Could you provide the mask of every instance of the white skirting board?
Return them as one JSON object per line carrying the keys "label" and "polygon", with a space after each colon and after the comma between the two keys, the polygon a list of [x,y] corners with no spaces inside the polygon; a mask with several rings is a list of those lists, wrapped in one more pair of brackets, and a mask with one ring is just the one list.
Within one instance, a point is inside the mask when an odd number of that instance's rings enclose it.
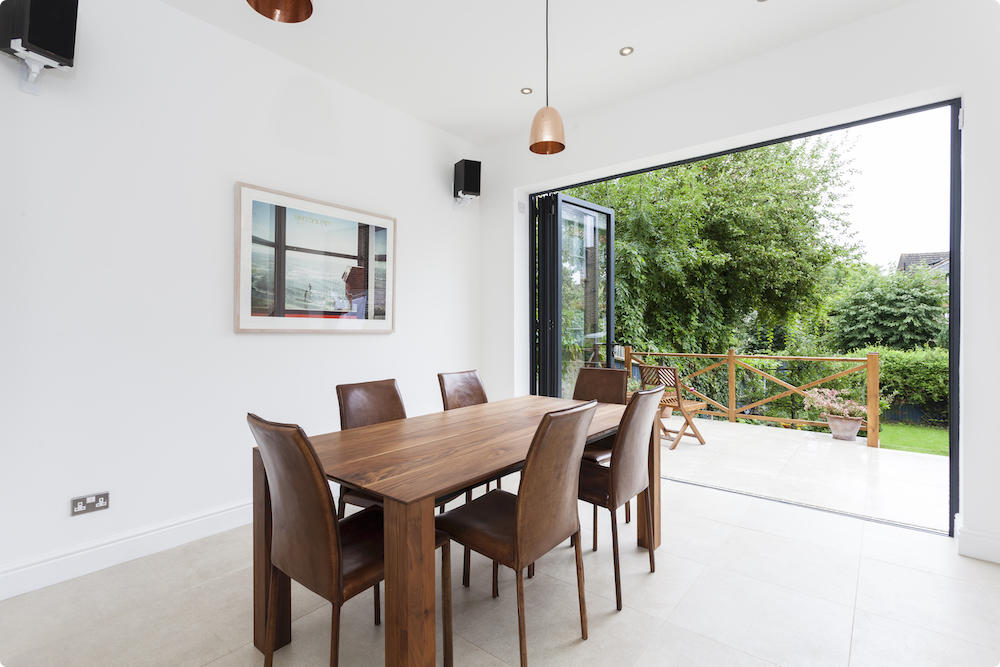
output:
{"label": "white skirting board", "polygon": [[148,555],[249,523],[252,519],[252,503],[245,502],[200,515],[187,518],[130,535],[126,535],[72,552],[17,566],[0,572],[0,601],[5,599],[106,568],[124,562]]}
{"label": "white skirting board", "polygon": [[957,514],[955,524],[955,534],[958,544],[958,550],[961,555],[1000,564],[1000,536],[965,528],[962,523],[961,514]]}

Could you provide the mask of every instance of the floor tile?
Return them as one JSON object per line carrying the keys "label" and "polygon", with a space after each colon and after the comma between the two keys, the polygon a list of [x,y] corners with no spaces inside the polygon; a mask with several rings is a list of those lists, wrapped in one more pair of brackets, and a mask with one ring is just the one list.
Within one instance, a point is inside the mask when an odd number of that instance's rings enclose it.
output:
{"label": "floor tile", "polygon": [[714,564],[746,576],[840,604],[853,607],[855,600],[859,563],[858,555],[805,542],[741,528],[736,528],[732,536],[719,552]]}
{"label": "floor tile", "polygon": [[848,662],[853,613],[854,609],[767,583],[718,567],[709,567],[675,609],[670,618],[671,623],[762,659],[784,665],[835,665],[841,667]]}
{"label": "floor tile", "polygon": [[874,523],[865,523],[862,554],[866,557],[975,583],[1000,585],[1000,565],[959,555],[957,541],[947,536]]}
{"label": "floor tile", "polygon": [[905,665],[909,667],[994,667],[1000,663],[1000,649],[985,647],[960,640],[905,623],[896,621],[859,610],[855,617],[850,667],[884,667],[888,665]]}
{"label": "floor tile", "polygon": [[727,667],[770,667],[774,664],[693,632],[681,628],[668,622],[658,628],[655,641],[639,659],[637,664],[670,667],[717,667],[723,665]]}
{"label": "floor tile", "polygon": [[1000,649],[1000,586],[965,582],[948,577],[864,557],[860,568],[857,605],[860,609],[929,630]]}

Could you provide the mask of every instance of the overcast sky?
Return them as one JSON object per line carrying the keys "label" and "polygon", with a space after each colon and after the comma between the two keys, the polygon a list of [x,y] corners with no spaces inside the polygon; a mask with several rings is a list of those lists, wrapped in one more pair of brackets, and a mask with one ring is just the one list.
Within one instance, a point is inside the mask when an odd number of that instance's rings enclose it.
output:
{"label": "overcast sky", "polygon": [[848,154],[857,173],[851,178],[853,189],[847,200],[851,206],[847,214],[857,241],[864,246],[866,260],[883,268],[888,265],[896,266],[900,253],[949,251],[950,106],[859,126],[827,135],[836,141],[846,136]]}

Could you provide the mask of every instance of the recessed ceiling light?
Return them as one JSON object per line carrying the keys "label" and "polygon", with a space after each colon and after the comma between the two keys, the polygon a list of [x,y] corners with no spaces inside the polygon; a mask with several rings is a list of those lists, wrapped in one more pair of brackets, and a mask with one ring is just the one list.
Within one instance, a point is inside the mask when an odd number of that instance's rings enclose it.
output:
{"label": "recessed ceiling light", "polygon": [[633,47],[629,46],[624,46],[626,47],[622,47],[619,51],[620,56],[626,56],[631,55],[634,51]]}
{"label": "recessed ceiling light", "polygon": [[533,93],[533,89],[529,87],[525,87],[520,90],[521,94],[525,95],[529,95]]}

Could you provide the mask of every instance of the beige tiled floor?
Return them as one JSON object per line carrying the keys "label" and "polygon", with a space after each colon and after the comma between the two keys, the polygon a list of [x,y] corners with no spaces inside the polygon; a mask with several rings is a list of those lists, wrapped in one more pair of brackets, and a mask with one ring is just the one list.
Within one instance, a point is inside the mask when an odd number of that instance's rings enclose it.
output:
{"label": "beige tiled floor", "polygon": [[[867,447],[860,437],[855,443],[834,440],[830,434],[704,419],[698,419],[697,424],[708,443],[703,447],[693,438],[685,437],[674,451],[664,450],[662,465],[663,475],[671,478],[870,517],[947,532],[949,504],[949,457]],[[678,429],[683,421],[676,415],[666,422],[670,428]]]}
{"label": "beige tiled floor", "polygon": [[[657,573],[649,574],[647,554],[635,547],[635,524],[621,525],[624,610],[615,611],[608,513],[601,511],[598,552],[584,551],[590,638],[580,641],[572,548],[560,547],[539,563],[536,578],[526,581],[529,657],[532,665],[908,665],[995,666],[1000,660],[1000,566],[958,556],[950,538],[666,480],[663,484],[663,545],[657,552]],[[209,665],[230,667],[262,665],[262,656],[251,646],[250,529],[245,527],[0,603],[0,660],[6,667],[57,666]],[[502,570],[500,599],[490,598],[490,564],[474,556],[471,589],[460,587],[460,557],[454,563],[456,665],[516,665],[518,657],[513,574]],[[276,665],[326,666],[329,647],[329,605],[298,586],[293,591],[293,642],[276,654]],[[384,628],[372,625],[369,595],[347,602],[342,619],[341,665],[383,665]],[[584,543],[590,543],[590,509],[581,506]]]}

